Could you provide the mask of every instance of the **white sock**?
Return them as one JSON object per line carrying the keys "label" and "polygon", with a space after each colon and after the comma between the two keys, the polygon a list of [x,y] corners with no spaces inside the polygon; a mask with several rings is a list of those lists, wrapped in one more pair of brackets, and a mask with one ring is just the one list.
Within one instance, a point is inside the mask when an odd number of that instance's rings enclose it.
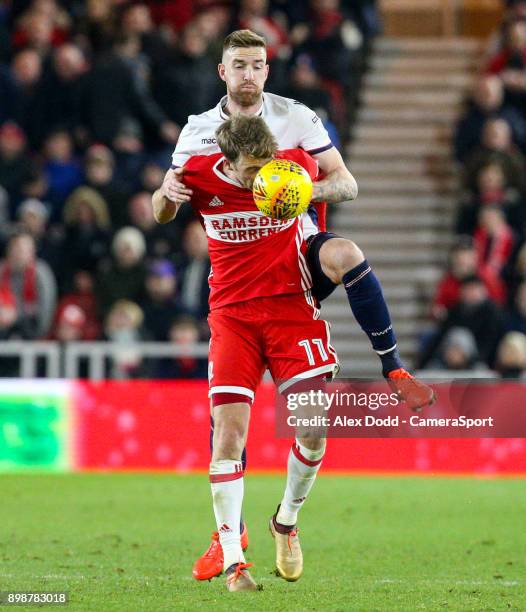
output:
{"label": "white sock", "polygon": [[229,460],[220,460],[211,463],[209,469],[214,512],[219,536],[219,540],[222,546],[224,557],[224,571],[233,564],[245,560],[241,546],[240,533],[240,520],[244,489],[244,481],[241,461]]}
{"label": "white sock", "polygon": [[325,449],[325,445],[320,450],[311,450],[300,444],[296,438],[289,454],[287,472],[287,482],[285,492],[276,519],[277,522],[283,525],[292,526],[296,524],[298,513],[305,501],[314,483],[324,455]]}

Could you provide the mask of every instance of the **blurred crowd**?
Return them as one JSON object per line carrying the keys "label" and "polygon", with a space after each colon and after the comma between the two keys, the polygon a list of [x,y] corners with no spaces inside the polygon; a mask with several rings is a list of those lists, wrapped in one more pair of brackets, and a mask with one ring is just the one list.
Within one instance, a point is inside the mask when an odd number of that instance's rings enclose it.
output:
{"label": "blurred crowd", "polygon": [[496,372],[504,378],[517,379],[526,376],[526,0],[509,2],[502,24],[491,38],[471,95],[454,130],[454,154],[461,170],[462,196],[458,207],[455,227],[456,239],[450,254],[448,268],[438,286],[433,300],[431,316],[435,322],[435,329],[425,340],[419,365],[425,368],[463,371]]}
{"label": "blurred crowd", "polygon": [[[0,0],[0,339],[53,339],[62,342],[103,339],[129,343],[138,339],[167,341],[186,346],[208,338],[206,325],[209,265],[206,240],[200,225],[187,206],[172,224],[158,227],[153,218],[149,197],[162,181],[178,136],[189,115],[214,107],[225,92],[216,72],[224,36],[233,29],[249,28],[266,37],[271,71],[267,90],[302,101],[320,114],[336,145],[344,144],[352,121],[369,42],[379,29],[374,0],[142,0]],[[203,359],[162,360],[147,374],[160,377],[207,376]],[[110,375],[124,377],[144,375],[142,361],[129,350]]]}

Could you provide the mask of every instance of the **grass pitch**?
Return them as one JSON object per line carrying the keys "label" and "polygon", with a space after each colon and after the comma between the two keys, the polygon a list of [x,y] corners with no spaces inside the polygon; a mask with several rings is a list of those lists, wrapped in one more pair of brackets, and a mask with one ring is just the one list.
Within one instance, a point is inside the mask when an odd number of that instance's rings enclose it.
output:
{"label": "grass pitch", "polygon": [[336,477],[321,475],[299,519],[305,559],[305,573],[298,583],[287,583],[273,575],[273,542],[267,530],[267,520],[281,496],[284,477],[249,475],[246,479],[246,514],[251,541],[247,559],[254,562],[253,575],[263,588],[261,592],[230,594],[225,590],[223,577],[199,584],[190,577],[193,560],[205,549],[213,525],[207,477],[141,474],[9,475],[0,476],[0,590],[69,591],[71,604],[65,609],[106,611],[165,610],[271,610],[276,611],[317,610],[505,610],[526,608],[526,481],[517,480]]}

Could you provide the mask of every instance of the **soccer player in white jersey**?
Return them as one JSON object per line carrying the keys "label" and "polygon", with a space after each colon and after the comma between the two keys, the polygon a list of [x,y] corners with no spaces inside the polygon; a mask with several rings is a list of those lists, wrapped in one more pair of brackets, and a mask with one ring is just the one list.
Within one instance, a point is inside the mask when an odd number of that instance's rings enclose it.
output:
{"label": "soccer player in white jersey", "polygon": [[[163,196],[178,206],[191,200],[192,191],[184,185],[182,166],[191,155],[214,154],[219,151],[214,132],[226,118],[235,113],[261,116],[267,124],[277,141],[280,149],[302,148],[316,159],[324,178],[314,184],[312,203],[336,203],[355,199],[358,191],[356,181],[345,165],[339,152],[332,144],[322,122],[313,111],[296,101],[262,91],[270,69],[266,61],[266,44],[263,38],[247,29],[229,33],[224,42],[222,60],[218,67],[219,76],[226,84],[227,94],[216,107],[202,114],[191,116],[182,131],[174,152],[172,168],[167,171],[161,190]],[[343,284],[354,316],[371,341],[373,349],[381,359],[383,375],[411,408],[417,410],[434,401],[434,394],[431,388],[413,378],[403,366],[397,350],[396,340],[388,309],[378,280],[360,249],[354,242],[325,231],[325,210],[323,204],[317,208],[311,207],[304,222],[307,251],[306,258],[313,281],[313,294],[320,301],[327,297],[337,285]],[[223,556],[218,536],[214,534],[210,547],[194,564],[193,576],[204,581],[222,572]],[[246,526],[241,524],[243,548],[249,545]]]}

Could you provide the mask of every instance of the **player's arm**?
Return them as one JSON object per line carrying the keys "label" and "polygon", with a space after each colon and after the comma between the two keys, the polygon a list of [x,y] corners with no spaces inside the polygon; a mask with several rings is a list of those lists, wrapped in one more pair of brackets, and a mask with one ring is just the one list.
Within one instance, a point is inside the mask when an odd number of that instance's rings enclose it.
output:
{"label": "player's arm", "polygon": [[168,223],[174,219],[181,205],[186,201],[190,201],[191,190],[181,189],[181,183],[183,172],[183,168],[175,168],[167,171],[161,186],[152,196],[152,203],[155,220],[160,224]]}
{"label": "player's arm", "polygon": [[335,147],[331,148],[318,154],[312,156],[317,160],[320,170],[325,174],[325,178],[313,184],[313,202],[319,202],[336,203],[355,199],[358,194],[358,188],[356,180],[347,168],[340,153]]}

